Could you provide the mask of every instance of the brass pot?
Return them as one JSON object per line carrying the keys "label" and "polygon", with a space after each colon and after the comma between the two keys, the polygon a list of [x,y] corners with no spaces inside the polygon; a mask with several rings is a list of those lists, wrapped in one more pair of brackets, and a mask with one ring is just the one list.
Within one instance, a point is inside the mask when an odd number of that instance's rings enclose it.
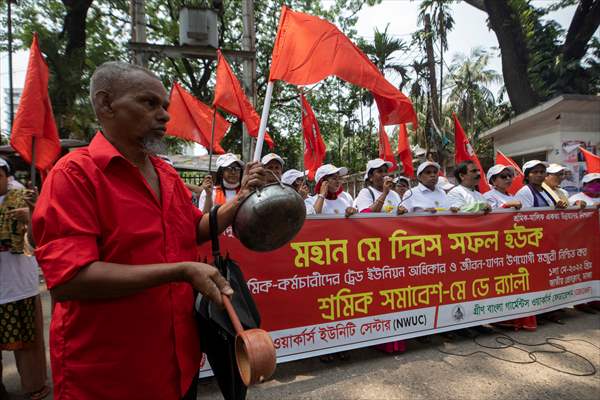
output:
{"label": "brass pot", "polygon": [[293,239],[302,227],[306,216],[306,208],[303,199],[292,186],[278,182],[267,185],[255,191],[243,200],[236,213],[233,224],[233,229],[236,236],[244,246],[252,250],[264,252],[274,250],[284,245]]}

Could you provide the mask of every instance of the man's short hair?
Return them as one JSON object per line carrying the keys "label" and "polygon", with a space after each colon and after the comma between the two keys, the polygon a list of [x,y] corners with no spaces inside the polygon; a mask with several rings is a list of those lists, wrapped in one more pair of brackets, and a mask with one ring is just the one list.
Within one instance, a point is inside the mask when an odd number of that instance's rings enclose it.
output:
{"label": "man's short hair", "polygon": [[463,182],[460,176],[461,174],[466,175],[468,171],[468,166],[472,164],[474,164],[474,162],[470,160],[467,160],[462,162],[457,165],[454,171],[454,176],[459,184]]}
{"label": "man's short hair", "polygon": [[160,80],[157,76],[149,70],[140,66],[120,61],[110,61],[102,64],[96,68],[90,80],[90,100],[93,107],[95,108],[94,99],[96,93],[101,90],[104,90],[108,92],[114,92],[115,88],[121,90],[130,84],[130,80],[128,79],[128,75],[137,72],[142,72],[154,78]]}

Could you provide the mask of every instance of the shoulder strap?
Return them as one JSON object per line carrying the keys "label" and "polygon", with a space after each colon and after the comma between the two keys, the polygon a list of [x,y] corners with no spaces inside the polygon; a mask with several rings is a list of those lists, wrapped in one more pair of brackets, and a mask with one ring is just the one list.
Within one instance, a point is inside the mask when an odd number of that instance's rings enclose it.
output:
{"label": "shoulder strap", "polygon": [[209,225],[210,235],[211,241],[212,253],[214,260],[215,266],[220,269],[222,264],[221,262],[222,258],[221,258],[219,242],[218,233],[218,228],[217,213],[220,205],[216,205],[211,209],[209,216]]}
{"label": "shoulder strap", "polygon": [[370,194],[374,203],[375,200],[375,196],[373,192],[369,186],[366,187]]}

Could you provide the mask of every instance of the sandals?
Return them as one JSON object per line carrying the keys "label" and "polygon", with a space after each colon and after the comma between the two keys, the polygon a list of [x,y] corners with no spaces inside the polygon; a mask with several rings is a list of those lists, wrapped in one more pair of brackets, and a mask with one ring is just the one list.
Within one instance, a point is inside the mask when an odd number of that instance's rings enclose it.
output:
{"label": "sandals", "polygon": [[27,396],[28,396],[30,400],[41,400],[45,398],[50,394],[51,390],[49,386],[45,384],[42,388],[34,392],[28,394]]}

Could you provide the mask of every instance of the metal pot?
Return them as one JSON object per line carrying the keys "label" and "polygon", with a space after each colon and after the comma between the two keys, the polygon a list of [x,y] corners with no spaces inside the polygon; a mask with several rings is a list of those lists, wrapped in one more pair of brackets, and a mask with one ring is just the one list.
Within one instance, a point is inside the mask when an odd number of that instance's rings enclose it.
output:
{"label": "metal pot", "polygon": [[247,386],[262,382],[267,379],[274,373],[276,366],[276,353],[273,341],[268,333],[261,329],[254,329],[244,330],[234,309],[228,297],[223,295],[223,302],[236,332],[235,347],[236,360],[242,381]]}
{"label": "metal pot", "polygon": [[280,182],[267,185],[257,190],[244,199],[236,213],[233,224],[234,233],[244,246],[252,250],[264,252],[274,250],[284,245],[293,239],[302,227],[306,216],[306,208],[303,199],[292,186]]}

